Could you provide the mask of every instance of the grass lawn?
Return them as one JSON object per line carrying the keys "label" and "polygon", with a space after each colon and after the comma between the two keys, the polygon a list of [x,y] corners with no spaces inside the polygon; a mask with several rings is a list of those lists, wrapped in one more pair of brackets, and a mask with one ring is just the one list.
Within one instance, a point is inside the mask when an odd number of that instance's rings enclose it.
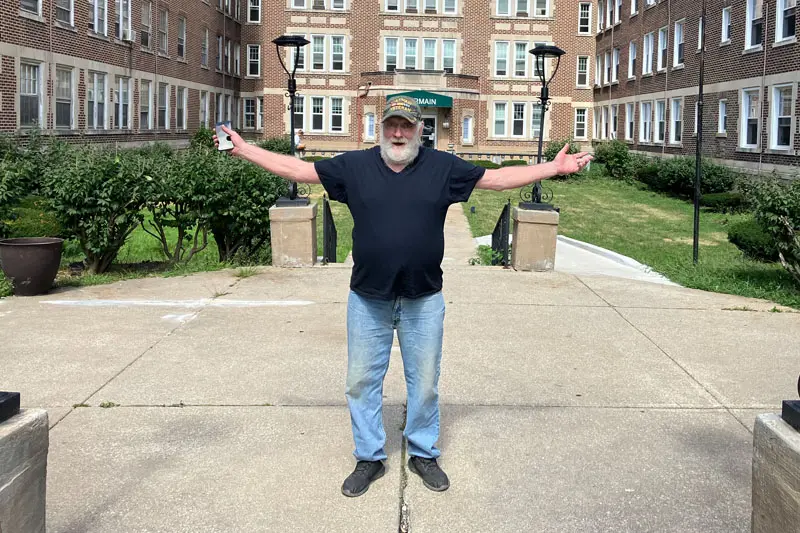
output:
{"label": "grass lawn", "polygon": [[[712,291],[766,299],[785,305],[800,308],[800,290],[779,263],[767,264],[745,258],[739,250],[727,241],[727,225],[746,216],[701,212],[700,224],[699,265],[692,264],[693,208],[691,203],[650,191],[639,184],[629,184],[608,179],[594,179],[569,181],[549,181],[543,184],[554,192],[552,203],[561,208],[559,234],[606,248],[635,259],[683,286]],[[464,207],[474,236],[491,234],[505,202],[510,199],[514,207],[519,201],[519,190],[499,192],[476,190]],[[476,213],[469,212],[474,205]]]}
{"label": "grass lawn", "polygon": [[[334,201],[330,202],[331,211],[337,231],[337,262],[341,263],[345,261],[352,248],[352,238],[353,222],[352,217],[347,206],[341,203]],[[309,199],[318,203],[317,220],[317,232],[318,256],[322,256],[323,234],[323,205],[322,198],[325,191],[322,185],[312,185]]]}

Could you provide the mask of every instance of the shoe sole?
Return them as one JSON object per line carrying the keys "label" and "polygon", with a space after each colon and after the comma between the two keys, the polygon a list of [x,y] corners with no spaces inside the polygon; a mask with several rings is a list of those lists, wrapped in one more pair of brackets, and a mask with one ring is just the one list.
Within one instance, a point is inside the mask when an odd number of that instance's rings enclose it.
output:
{"label": "shoe sole", "polygon": [[363,490],[357,493],[351,493],[347,492],[342,488],[342,494],[348,497],[357,497],[362,495],[367,492],[371,484],[384,476],[385,472],[385,466],[366,486]]}
{"label": "shoe sole", "polygon": [[437,492],[441,492],[445,491],[450,487],[449,483],[442,487],[435,487],[427,483],[422,476],[422,475],[416,468],[411,460],[409,460],[408,465],[410,470],[421,478],[424,486],[430,490]]}

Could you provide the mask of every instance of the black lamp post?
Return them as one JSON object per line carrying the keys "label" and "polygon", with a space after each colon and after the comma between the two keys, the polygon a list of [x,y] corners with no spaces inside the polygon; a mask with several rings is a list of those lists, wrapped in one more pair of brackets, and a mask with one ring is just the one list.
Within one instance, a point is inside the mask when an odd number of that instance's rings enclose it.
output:
{"label": "black lamp post", "polygon": [[[308,40],[301,36],[284,35],[272,40],[275,44],[279,60],[284,70],[289,77],[288,82],[288,94],[290,101],[289,105],[290,117],[290,149],[293,157],[295,153],[295,106],[296,84],[295,74],[300,53],[300,48],[309,44]],[[297,192],[297,184],[291,181],[289,197],[285,197],[279,198],[276,204],[279,207],[308,205],[309,201],[308,198],[298,197]],[[287,68],[283,60],[281,48],[288,48],[294,50],[294,58],[291,73]]]}
{"label": "black lamp post", "polygon": [[[535,74],[542,84],[539,100],[541,112],[538,147],[537,164],[542,163],[543,143],[543,135],[545,119],[545,114],[550,105],[549,90],[549,85],[555,75],[559,65],[561,56],[565,54],[564,50],[552,45],[538,45],[528,52],[534,56]],[[538,210],[550,210],[554,206],[542,203],[542,191],[540,182],[535,182],[530,190],[522,190],[521,195],[523,202],[518,203],[520,208]],[[556,59],[556,64],[551,73],[546,73],[547,58]]]}

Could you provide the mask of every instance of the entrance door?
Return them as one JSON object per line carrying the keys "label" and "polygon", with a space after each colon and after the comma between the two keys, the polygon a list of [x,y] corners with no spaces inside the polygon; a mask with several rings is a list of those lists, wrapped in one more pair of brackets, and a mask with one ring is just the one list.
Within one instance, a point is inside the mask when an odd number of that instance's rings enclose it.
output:
{"label": "entrance door", "polygon": [[436,148],[436,116],[424,116],[423,119],[424,125],[422,135],[422,142],[423,146],[430,148]]}

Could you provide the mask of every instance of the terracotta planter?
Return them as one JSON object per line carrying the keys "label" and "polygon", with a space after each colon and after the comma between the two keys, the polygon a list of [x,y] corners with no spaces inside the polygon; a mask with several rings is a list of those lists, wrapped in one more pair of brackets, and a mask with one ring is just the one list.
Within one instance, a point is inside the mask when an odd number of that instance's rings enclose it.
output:
{"label": "terracotta planter", "polygon": [[59,268],[64,239],[44,237],[41,238],[16,238],[0,240],[0,264],[4,273],[12,282],[15,296],[32,296],[46,293],[51,289]]}

